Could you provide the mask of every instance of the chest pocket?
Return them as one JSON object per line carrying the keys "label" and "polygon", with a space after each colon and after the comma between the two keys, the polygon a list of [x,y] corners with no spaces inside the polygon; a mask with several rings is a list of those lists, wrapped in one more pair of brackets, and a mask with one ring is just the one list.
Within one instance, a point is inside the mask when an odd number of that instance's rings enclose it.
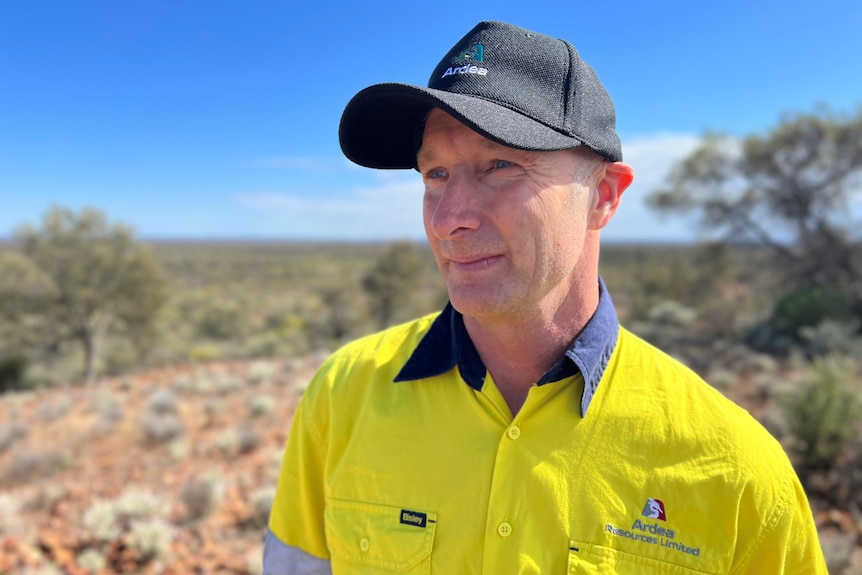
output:
{"label": "chest pocket", "polygon": [[433,547],[437,520],[436,513],[392,506],[332,499],[327,501],[324,515],[327,541],[330,550],[333,572],[345,572],[354,575],[368,575],[388,573],[404,573],[412,575],[430,575],[431,554]]}
{"label": "chest pocket", "polygon": [[710,575],[710,573],[679,566],[668,562],[652,559],[606,547],[593,544],[575,541],[570,541],[568,568],[568,575],[690,575]]}

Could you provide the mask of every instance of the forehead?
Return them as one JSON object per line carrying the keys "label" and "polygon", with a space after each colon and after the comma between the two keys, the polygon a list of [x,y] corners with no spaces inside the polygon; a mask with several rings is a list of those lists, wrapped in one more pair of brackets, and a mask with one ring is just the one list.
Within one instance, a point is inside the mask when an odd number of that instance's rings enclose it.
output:
{"label": "forehead", "polygon": [[468,146],[474,150],[493,152],[499,152],[506,151],[510,153],[529,154],[537,154],[537,152],[529,152],[509,147],[494,141],[485,137],[446,112],[438,108],[434,108],[428,115],[425,122],[420,149],[417,154],[417,163],[430,160],[440,153],[462,146]]}

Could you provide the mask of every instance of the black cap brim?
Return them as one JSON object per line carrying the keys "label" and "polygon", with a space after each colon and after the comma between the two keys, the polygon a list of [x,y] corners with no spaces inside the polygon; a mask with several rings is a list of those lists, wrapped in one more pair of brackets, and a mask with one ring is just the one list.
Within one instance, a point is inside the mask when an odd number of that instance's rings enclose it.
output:
{"label": "black cap brim", "polygon": [[340,122],[339,137],[341,148],[347,158],[362,166],[385,169],[407,169],[416,167],[416,154],[418,149],[421,125],[430,110],[437,107],[450,114],[481,135],[500,144],[519,149],[539,151],[550,151],[574,148],[582,144],[579,139],[559,132],[518,112],[490,101],[472,96],[399,83],[385,83],[369,87],[356,94],[346,107]]}

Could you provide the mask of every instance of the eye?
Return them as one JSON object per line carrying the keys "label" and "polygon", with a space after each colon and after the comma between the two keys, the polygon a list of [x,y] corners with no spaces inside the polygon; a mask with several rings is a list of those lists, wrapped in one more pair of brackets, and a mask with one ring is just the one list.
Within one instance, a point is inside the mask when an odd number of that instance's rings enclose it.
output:
{"label": "eye", "polygon": [[425,179],[437,179],[442,178],[447,176],[447,172],[441,168],[434,168],[427,171],[424,175]]}
{"label": "eye", "polygon": [[512,161],[498,159],[493,162],[494,169],[501,169],[515,166],[516,164]]}

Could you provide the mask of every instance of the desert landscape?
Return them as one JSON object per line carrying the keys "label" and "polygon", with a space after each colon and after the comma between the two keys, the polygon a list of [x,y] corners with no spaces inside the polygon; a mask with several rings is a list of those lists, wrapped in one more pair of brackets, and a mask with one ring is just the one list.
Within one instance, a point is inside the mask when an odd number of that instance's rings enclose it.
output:
{"label": "desert landscape", "polygon": [[[169,297],[147,355],[133,356],[122,332],[107,340],[97,376],[88,382],[80,376],[81,351],[73,342],[27,357],[32,365],[23,379],[0,394],[0,575],[226,574],[258,575],[261,571],[262,540],[294,409],[318,366],[340,343],[389,323],[426,313],[445,301],[429,254],[416,246],[389,246],[172,245],[153,248],[169,279]],[[803,332],[823,353],[765,353],[741,341],[740,326],[759,316],[772,296],[762,267],[752,252],[716,247],[652,247],[609,248],[602,272],[626,326],[684,361],[723,393],[750,411],[784,444],[806,486],[832,574],[862,574],[862,443],[858,413],[860,339],[840,323],[826,322]],[[392,276],[392,264],[411,270],[415,281],[404,284],[395,314],[374,298],[381,285],[368,279],[381,269]]]}

